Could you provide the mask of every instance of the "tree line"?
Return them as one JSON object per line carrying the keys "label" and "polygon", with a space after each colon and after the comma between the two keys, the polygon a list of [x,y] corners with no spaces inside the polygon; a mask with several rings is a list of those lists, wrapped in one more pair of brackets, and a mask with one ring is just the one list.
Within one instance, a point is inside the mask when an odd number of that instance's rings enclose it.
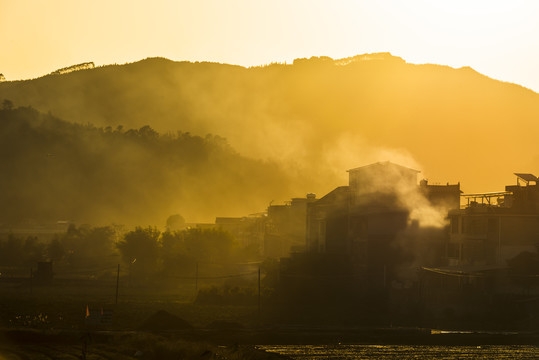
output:
{"label": "tree line", "polygon": [[129,273],[130,278],[134,281],[144,282],[155,278],[189,278],[194,276],[198,264],[205,264],[206,274],[214,275],[233,269],[236,264],[256,261],[260,260],[259,249],[255,246],[241,246],[230,233],[218,228],[186,228],[174,231],[167,230],[162,232],[155,227],[141,227],[125,232],[118,226],[93,227],[88,225],[70,225],[65,233],[57,234],[47,241],[40,241],[37,236],[22,237],[10,233],[0,238],[0,264],[5,268],[35,268],[39,261],[52,261],[56,272],[63,276],[76,273],[100,274],[105,277],[113,277],[116,264],[121,263]]}

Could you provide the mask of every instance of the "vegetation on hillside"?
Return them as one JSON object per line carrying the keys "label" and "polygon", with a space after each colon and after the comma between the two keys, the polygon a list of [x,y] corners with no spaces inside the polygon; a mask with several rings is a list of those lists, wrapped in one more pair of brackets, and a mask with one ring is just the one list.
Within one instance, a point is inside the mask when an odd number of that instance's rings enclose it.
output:
{"label": "vegetation on hillside", "polygon": [[0,113],[0,155],[3,175],[0,179],[0,225],[9,226],[15,224],[33,226],[40,223],[62,220],[95,225],[117,223],[129,225],[149,224],[164,226],[168,215],[182,213],[188,221],[213,221],[215,216],[240,216],[264,210],[271,198],[287,195],[287,174],[275,163],[247,158],[236,153],[224,138],[214,135],[198,136],[183,132],[160,134],[148,125],[134,130],[121,127],[96,127],[90,124],[77,124],[64,121],[50,114],[43,114],[31,107],[14,107],[12,101],[4,99]]}

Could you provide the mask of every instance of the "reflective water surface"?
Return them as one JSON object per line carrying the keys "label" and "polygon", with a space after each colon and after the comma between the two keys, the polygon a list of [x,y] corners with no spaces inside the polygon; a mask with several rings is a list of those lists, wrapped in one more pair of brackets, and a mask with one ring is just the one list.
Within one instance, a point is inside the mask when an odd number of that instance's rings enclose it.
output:
{"label": "reflective water surface", "polygon": [[423,345],[261,345],[257,348],[289,356],[294,359],[308,360],[315,359],[333,359],[337,360],[352,359],[445,359],[449,360],[464,359],[539,359],[539,347],[528,345],[495,345],[473,346],[445,346]]}

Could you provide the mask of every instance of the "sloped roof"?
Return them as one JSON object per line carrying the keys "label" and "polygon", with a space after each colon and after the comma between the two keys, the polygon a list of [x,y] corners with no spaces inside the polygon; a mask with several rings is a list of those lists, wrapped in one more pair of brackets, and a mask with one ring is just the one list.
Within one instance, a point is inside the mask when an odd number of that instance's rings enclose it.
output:
{"label": "sloped roof", "polygon": [[330,203],[334,203],[338,201],[346,200],[349,196],[350,194],[350,190],[349,186],[341,186],[336,188],[315,202],[318,204]]}

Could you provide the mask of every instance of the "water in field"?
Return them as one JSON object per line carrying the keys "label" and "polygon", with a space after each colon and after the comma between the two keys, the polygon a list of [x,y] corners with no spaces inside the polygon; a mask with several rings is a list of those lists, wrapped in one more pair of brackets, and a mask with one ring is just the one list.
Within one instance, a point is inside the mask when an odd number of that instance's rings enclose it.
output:
{"label": "water in field", "polygon": [[257,348],[286,355],[294,359],[307,360],[329,359],[333,360],[364,359],[396,359],[403,360],[412,359],[416,360],[431,359],[445,360],[478,359],[496,360],[501,359],[539,359],[539,347],[527,345],[514,345],[456,346],[410,345],[262,345]]}

